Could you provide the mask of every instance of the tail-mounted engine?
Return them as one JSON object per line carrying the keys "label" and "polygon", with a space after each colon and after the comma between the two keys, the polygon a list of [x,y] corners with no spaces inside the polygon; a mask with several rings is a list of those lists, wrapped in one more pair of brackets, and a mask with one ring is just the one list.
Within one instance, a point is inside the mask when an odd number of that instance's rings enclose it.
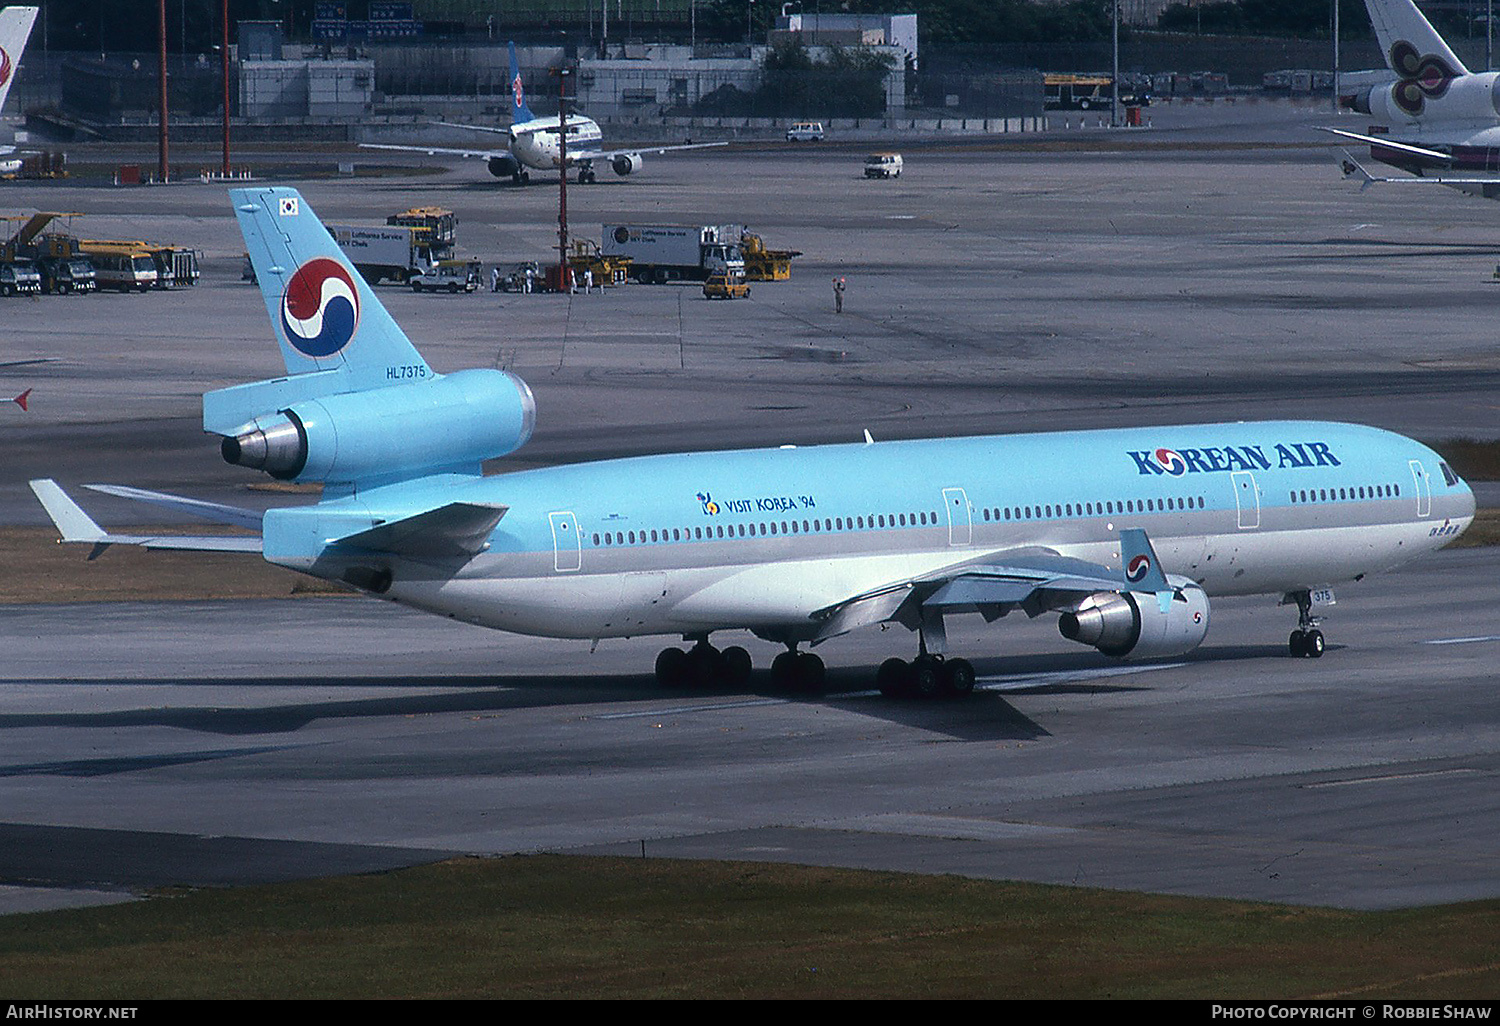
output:
{"label": "tail-mounted engine", "polygon": [[336,482],[359,481],[448,471],[474,473],[484,460],[508,454],[529,440],[535,423],[535,403],[529,387],[518,377],[505,371],[473,368],[423,382],[303,399],[276,413],[258,417],[247,429],[223,439],[221,450],[226,462],[262,470],[282,480]]}
{"label": "tail-mounted engine", "polygon": [[1098,592],[1087,597],[1073,610],[1062,614],[1059,621],[1059,632],[1067,639],[1094,646],[1104,654],[1116,657],[1146,658],[1182,655],[1198,647],[1206,635],[1209,624],[1209,602],[1201,587],[1187,579],[1174,576],[1167,578],[1174,590],[1164,610],[1155,594],[1130,592]]}

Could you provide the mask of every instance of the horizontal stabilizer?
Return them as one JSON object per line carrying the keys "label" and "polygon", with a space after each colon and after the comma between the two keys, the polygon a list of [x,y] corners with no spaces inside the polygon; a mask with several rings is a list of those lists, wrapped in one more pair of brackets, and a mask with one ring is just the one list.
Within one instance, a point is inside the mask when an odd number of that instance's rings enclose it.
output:
{"label": "horizontal stabilizer", "polygon": [[217,523],[261,531],[264,515],[260,511],[129,487],[100,484],[86,484],[85,488],[105,494],[151,504],[177,512],[185,513]]}
{"label": "horizontal stabilizer", "polygon": [[92,557],[109,544],[129,544],[151,549],[262,553],[262,540],[260,536],[229,535],[207,536],[171,535],[117,535],[105,531],[91,518],[50,478],[30,481],[31,487],[61,535],[61,541],[68,543],[90,543],[96,547]]}
{"label": "horizontal stabilizer", "polygon": [[340,548],[353,548],[391,553],[409,557],[445,560],[471,558],[485,549],[490,534],[508,510],[508,506],[457,502],[337,539],[334,544]]}

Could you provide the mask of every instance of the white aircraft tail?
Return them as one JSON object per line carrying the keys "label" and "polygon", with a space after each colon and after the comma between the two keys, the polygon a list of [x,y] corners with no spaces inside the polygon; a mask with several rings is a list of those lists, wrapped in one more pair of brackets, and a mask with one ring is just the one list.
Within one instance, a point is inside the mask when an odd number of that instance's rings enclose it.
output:
{"label": "white aircraft tail", "polygon": [[0,111],[3,111],[4,105],[17,71],[34,21],[39,9],[34,6],[14,6],[0,9]]}
{"label": "white aircraft tail", "polygon": [[1370,17],[1389,67],[1403,80],[1450,79],[1470,74],[1468,70],[1415,4],[1412,0],[1365,0]]}

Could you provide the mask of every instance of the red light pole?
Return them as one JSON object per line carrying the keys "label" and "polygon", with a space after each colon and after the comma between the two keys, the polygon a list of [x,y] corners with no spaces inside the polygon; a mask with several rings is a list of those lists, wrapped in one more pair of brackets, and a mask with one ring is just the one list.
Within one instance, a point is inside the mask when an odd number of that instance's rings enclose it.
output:
{"label": "red light pole", "polygon": [[558,235],[559,259],[559,289],[565,292],[571,292],[571,275],[567,256],[568,240],[567,217],[567,118],[566,86],[569,70],[565,65],[559,71],[559,152],[560,174]]}
{"label": "red light pole", "polygon": [[221,58],[223,94],[223,126],[222,173],[227,178],[230,174],[230,71],[229,44],[229,19],[228,0],[222,0],[222,19]]}
{"label": "red light pole", "polygon": [[160,87],[159,106],[159,158],[158,179],[163,182],[167,181],[169,176],[168,163],[168,92],[166,35],[167,29],[166,0],[159,0],[159,83]]}

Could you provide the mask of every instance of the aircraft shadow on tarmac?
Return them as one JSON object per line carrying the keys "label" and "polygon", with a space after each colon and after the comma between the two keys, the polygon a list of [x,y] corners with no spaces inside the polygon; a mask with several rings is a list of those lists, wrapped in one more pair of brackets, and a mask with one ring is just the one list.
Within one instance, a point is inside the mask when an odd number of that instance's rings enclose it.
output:
{"label": "aircraft shadow on tarmac", "polygon": [[[580,706],[603,703],[669,703],[666,712],[712,712],[715,706],[768,701],[834,705],[852,712],[947,735],[956,740],[1024,740],[1051,736],[1049,731],[1016,708],[1005,695],[1095,695],[1153,690],[1152,673],[1194,663],[1232,662],[1287,657],[1285,647],[1266,645],[1210,646],[1176,662],[1118,664],[1087,653],[992,658],[975,661],[980,684],[973,694],[957,699],[887,698],[870,689],[875,667],[838,667],[829,671],[825,688],[816,694],[793,694],[769,686],[769,676],[759,672],[747,688],[664,689],[646,675],[530,676],[463,675],[384,678],[360,676],[278,678],[260,683],[268,690],[344,688],[441,691],[434,694],[408,694],[272,704],[240,708],[188,704],[124,709],[0,714],[0,730],[45,727],[108,728],[170,727],[228,736],[291,734],[317,721],[455,713],[477,715],[532,708]],[[286,745],[0,767],[0,776],[33,774],[94,775],[279,750]],[[244,685],[242,678],[148,678],[129,682],[145,688],[168,686],[184,689]],[[76,686],[119,686],[120,680],[73,681]]]}

